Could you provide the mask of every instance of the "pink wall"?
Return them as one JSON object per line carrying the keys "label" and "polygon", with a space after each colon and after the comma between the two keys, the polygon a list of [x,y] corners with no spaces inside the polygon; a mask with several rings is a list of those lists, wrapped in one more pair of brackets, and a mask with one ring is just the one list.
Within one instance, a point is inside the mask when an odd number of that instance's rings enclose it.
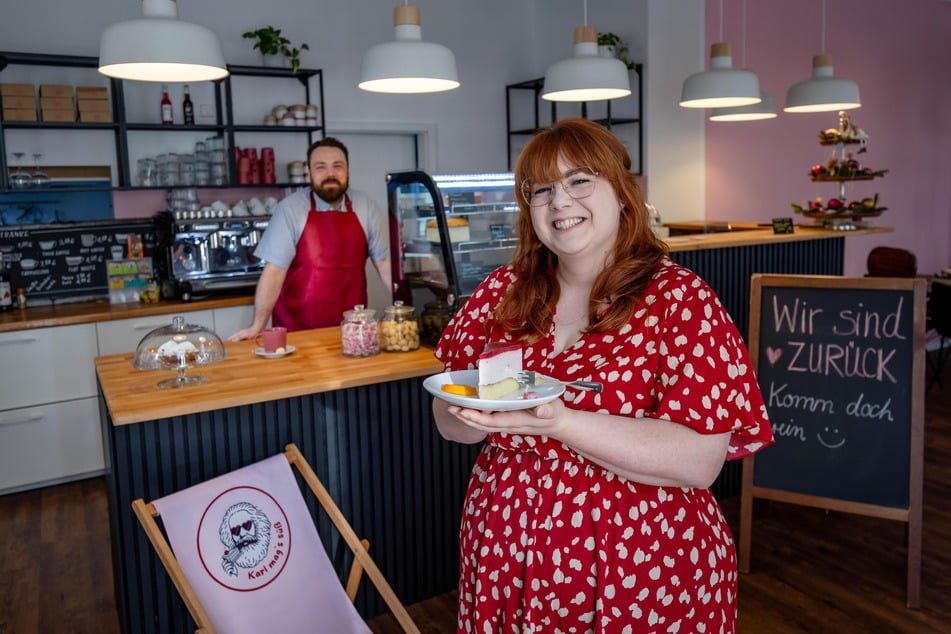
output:
{"label": "pink wall", "polygon": [[[847,184],[848,200],[879,194],[879,203],[889,209],[871,223],[894,227],[894,233],[846,239],[846,275],[863,275],[868,250],[880,244],[904,247],[917,252],[920,274],[931,274],[951,265],[951,73],[951,3],[946,0],[827,0],[825,51],[833,56],[835,75],[858,82],[863,107],[849,111],[852,121],[870,136],[868,151],[856,157],[872,169],[890,169],[883,179]],[[838,125],[838,113],[789,114],[781,112],[789,86],[810,76],[812,56],[821,52],[822,0],[746,0],[747,27],[746,66],[757,74],[761,89],[774,94],[779,118],[756,122],[706,122],[706,215],[708,219],[765,222],[776,216],[793,216],[796,222],[809,220],[793,213],[790,203],[803,204],[819,195],[827,199],[838,195],[838,184],[810,182],[808,168],[831,157],[831,148],[818,145],[817,132]],[[732,45],[734,67],[743,67],[742,0],[723,0],[723,39]],[[706,42],[720,41],[720,0],[706,0]]]}

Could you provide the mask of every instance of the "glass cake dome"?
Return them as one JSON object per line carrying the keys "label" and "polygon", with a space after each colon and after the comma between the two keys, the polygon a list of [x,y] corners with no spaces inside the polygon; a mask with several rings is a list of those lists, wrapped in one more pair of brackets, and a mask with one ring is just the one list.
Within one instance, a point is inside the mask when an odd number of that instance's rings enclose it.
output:
{"label": "glass cake dome", "polygon": [[220,337],[212,330],[200,325],[186,324],[184,316],[174,316],[171,325],[157,328],[149,332],[138,344],[132,363],[134,368],[142,370],[177,370],[178,376],[163,380],[158,383],[159,388],[179,388],[202,383],[207,379],[203,376],[186,376],[186,370],[214,364],[226,358],[227,352]]}

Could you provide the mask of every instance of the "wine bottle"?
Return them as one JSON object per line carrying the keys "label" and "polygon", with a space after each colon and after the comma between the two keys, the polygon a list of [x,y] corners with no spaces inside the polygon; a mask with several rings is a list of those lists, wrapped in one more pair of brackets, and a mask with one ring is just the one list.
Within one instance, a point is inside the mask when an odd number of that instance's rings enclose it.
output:
{"label": "wine bottle", "polygon": [[173,124],[173,113],[172,104],[168,92],[168,85],[162,85],[163,95],[161,101],[161,123],[167,125]]}
{"label": "wine bottle", "polygon": [[6,271],[2,258],[2,253],[0,253],[0,311],[8,311],[12,309],[14,305],[13,303],[12,286],[10,275]]}
{"label": "wine bottle", "polygon": [[183,111],[183,116],[184,124],[188,125],[192,125],[195,123],[194,118],[194,111],[193,104],[190,97],[189,87],[186,83],[184,86]]}

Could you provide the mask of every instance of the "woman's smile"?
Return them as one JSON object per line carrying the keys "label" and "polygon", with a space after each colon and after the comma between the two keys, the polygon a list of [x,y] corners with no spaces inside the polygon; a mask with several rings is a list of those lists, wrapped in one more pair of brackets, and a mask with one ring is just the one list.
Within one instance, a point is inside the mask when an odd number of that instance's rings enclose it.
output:
{"label": "woman's smile", "polygon": [[580,217],[572,217],[570,218],[564,218],[553,221],[552,225],[556,230],[563,231],[568,230],[580,224],[586,220]]}

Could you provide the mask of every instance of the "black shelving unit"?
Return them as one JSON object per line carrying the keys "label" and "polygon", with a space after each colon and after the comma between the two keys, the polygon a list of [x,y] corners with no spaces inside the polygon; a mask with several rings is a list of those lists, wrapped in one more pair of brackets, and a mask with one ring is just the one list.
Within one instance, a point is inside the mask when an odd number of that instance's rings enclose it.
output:
{"label": "black shelving unit", "polygon": [[[534,135],[542,126],[558,121],[557,102],[546,102],[540,97],[544,86],[544,77],[506,85],[507,156],[507,164],[510,171],[513,166],[513,137]],[[622,99],[636,99],[636,117],[618,117],[613,115],[612,106],[613,100],[605,100],[605,117],[589,118],[589,103],[581,103],[581,116],[601,124],[610,129],[623,125],[637,125],[637,168],[634,174],[643,174],[643,97],[642,64],[636,64],[632,70],[636,77],[636,95]],[[513,99],[515,94],[526,91],[533,93],[533,125],[529,127],[513,128]],[[545,103],[549,104],[550,113],[547,123],[542,122],[542,107]]]}
{"label": "black shelving unit", "polygon": [[[6,146],[6,130],[95,130],[112,131],[114,135],[117,169],[116,185],[108,188],[73,188],[56,186],[55,191],[74,191],[96,189],[129,190],[136,189],[170,189],[166,186],[142,187],[134,186],[129,157],[129,133],[140,131],[160,131],[165,133],[204,132],[225,137],[228,152],[229,172],[233,180],[236,173],[235,148],[235,133],[258,132],[285,134],[306,134],[309,142],[313,142],[316,135],[323,135],[325,128],[322,69],[299,69],[295,71],[286,68],[228,65],[229,76],[212,82],[215,86],[215,124],[179,125],[170,126],[154,123],[129,121],[126,115],[124,90],[127,82],[108,77],[114,123],[64,122],[25,122],[0,120],[0,192],[11,191]],[[298,80],[303,86],[306,103],[311,103],[311,78],[316,77],[319,124],[314,126],[297,126],[293,127],[238,124],[234,118],[232,76],[251,76]],[[0,52],[0,73],[9,65],[46,66],[97,69],[98,57],[23,53],[17,52]],[[260,187],[265,185],[239,185],[230,181],[224,187]],[[266,184],[270,187],[287,186],[291,183]],[[54,188],[34,189],[30,191],[43,191]]]}
{"label": "black shelving unit", "polygon": [[[308,145],[314,141],[316,135],[325,136],[325,120],[322,69],[300,69],[293,71],[288,68],[281,68],[235,65],[228,65],[229,76],[224,79],[225,101],[227,108],[227,146],[233,149],[236,145],[235,134],[245,132],[256,132],[290,134],[306,133],[308,137]],[[296,79],[302,84],[304,91],[304,103],[311,104],[310,78],[316,78],[318,103],[318,126],[278,126],[237,124],[234,119],[232,78],[236,76],[257,77],[265,77],[279,79]],[[232,150],[229,154],[229,174],[236,174],[235,154]],[[291,186],[293,183],[279,183],[272,186]],[[233,186],[249,187],[257,186],[239,185],[233,182]]]}

